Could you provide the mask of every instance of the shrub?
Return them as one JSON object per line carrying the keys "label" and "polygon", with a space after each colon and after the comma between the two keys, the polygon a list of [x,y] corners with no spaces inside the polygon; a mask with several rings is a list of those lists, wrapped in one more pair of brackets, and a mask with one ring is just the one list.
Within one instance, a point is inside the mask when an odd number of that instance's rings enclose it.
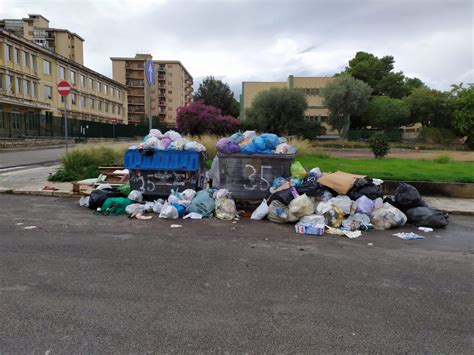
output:
{"label": "shrub", "polygon": [[389,145],[388,140],[384,133],[379,132],[375,134],[369,139],[369,143],[375,158],[380,159],[382,159],[388,152],[390,148]]}
{"label": "shrub", "polygon": [[451,162],[451,158],[447,155],[445,154],[437,156],[433,160],[434,162],[440,164],[446,164]]}
{"label": "shrub", "polygon": [[312,140],[316,140],[320,136],[326,134],[326,128],[322,126],[319,122],[306,121],[302,121],[295,124],[295,126],[288,132],[292,135],[295,135],[301,138]]}
{"label": "shrub", "polygon": [[440,144],[445,146],[449,146],[453,141],[456,137],[453,130],[445,128],[427,127],[423,128],[418,136],[418,141],[427,143],[432,144]]}
{"label": "shrub", "polygon": [[239,120],[231,116],[223,116],[221,110],[211,105],[206,105],[201,101],[196,101],[184,106],[180,106],[177,110],[177,126],[179,131],[185,134],[195,135],[199,136],[206,133],[210,134],[223,135],[236,131],[239,125]]}

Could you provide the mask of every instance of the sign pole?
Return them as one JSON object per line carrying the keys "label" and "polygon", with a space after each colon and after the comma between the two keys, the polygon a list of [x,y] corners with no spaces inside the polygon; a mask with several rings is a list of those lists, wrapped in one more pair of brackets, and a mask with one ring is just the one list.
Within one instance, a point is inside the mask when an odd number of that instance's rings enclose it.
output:
{"label": "sign pole", "polygon": [[144,69],[145,69],[145,78],[147,82],[148,94],[148,112],[149,126],[149,130],[153,129],[152,128],[152,119],[151,92],[151,88],[155,83],[155,72],[154,65],[153,61],[150,59],[146,61]]}
{"label": "sign pole", "polygon": [[113,139],[115,139],[115,124],[113,124]]}
{"label": "sign pole", "polygon": [[65,135],[65,141],[66,155],[68,152],[68,136],[67,119],[67,96],[64,96],[64,117]]}
{"label": "sign pole", "polygon": [[152,128],[152,120],[151,103],[151,86],[152,85],[148,84],[148,103],[149,121],[149,130],[153,129]]}

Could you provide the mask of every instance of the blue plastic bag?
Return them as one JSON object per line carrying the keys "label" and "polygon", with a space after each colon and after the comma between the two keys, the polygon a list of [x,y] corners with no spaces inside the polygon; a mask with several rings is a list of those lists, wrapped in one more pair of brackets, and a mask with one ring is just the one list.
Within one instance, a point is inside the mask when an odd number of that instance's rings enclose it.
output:
{"label": "blue plastic bag", "polygon": [[241,153],[246,154],[256,154],[257,152],[257,148],[255,144],[253,143],[249,143],[241,147]]}
{"label": "blue plastic bag", "polygon": [[252,143],[256,146],[257,150],[258,151],[262,151],[266,150],[266,146],[265,141],[262,137],[258,136],[257,136],[252,139]]}
{"label": "blue plastic bag", "polygon": [[239,144],[244,138],[243,134],[239,132],[237,132],[230,136],[229,139],[235,144]]}
{"label": "blue plastic bag", "polygon": [[278,188],[279,187],[285,182],[286,182],[286,179],[283,177],[278,177],[274,179],[272,183],[272,187]]}
{"label": "blue plastic bag", "polygon": [[182,218],[184,216],[186,209],[184,206],[179,204],[175,202],[171,203],[171,205],[175,207],[177,209],[179,218]]}
{"label": "blue plastic bag", "polygon": [[277,135],[269,133],[264,133],[260,136],[264,141],[266,150],[275,150],[278,144],[280,144],[280,141]]}

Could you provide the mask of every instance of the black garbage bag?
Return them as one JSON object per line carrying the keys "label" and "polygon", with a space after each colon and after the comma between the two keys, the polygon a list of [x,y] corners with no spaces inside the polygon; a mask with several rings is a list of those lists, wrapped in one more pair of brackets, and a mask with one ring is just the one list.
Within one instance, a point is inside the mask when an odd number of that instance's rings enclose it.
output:
{"label": "black garbage bag", "polygon": [[448,214],[440,210],[428,207],[416,207],[406,211],[406,215],[409,223],[417,226],[421,226],[435,228],[442,228],[447,226],[449,222],[448,218],[449,218]]}
{"label": "black garbage bag", "polygon": [[297,191],[300,195],[305,194],[308,196],[317,198],[322,199],[329,193],[330,193],[328,189],[324,186],[316,182],[305,181],[300,185],[296,188]]}
{"label": "black garbage bag", "polygon": [[102,207],[103,204],[107,198],[112,197],[124,197],[124,196],[118,189],[114,188],[110,189],[98,189],[92,190],[90,195],[89,202],[89,208],[93,210],[95,210],[100,207]]}
{"label": "black garbage bag", "polygon": [[294,199],[293,193],[292,195],[290,188],[279,191],[275,192],[276,193],[271,194],[268,200],[268,204],[275,200],[279,201],[284,204],[287,205]]}
{"label": "black garbage bag", "polygon": [[394,195],[394,201],[393,205],[404,212],[410,209],[418,207],[427,207],[427,204],[423,200],[421,195],[417,189],[413,186],[409,184],[402,182],[397,188]]}
{"label": "black garbage bag", "polygon": [[373,179],[367,178],[358,178],[355,182],[352,188],[349,192],[348,195],[352,200],[356,200],[363,195],[367,197],[372,200],[383,196],[382,190],[380,185],[375,185],[372,180]]}

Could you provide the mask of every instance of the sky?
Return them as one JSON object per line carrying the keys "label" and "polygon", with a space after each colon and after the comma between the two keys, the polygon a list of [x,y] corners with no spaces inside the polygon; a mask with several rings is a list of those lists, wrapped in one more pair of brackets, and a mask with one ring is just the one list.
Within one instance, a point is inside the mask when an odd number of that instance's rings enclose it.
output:
{"label": "sky", "polygon": [[411,77],[417,77],[433,88],[447,91],[453,83],[474,83],[473,46],[473,1],[465,0],[257,0],[186,0],[0,0],[0,18],[21,18],[33,13],[40,14],[50,20],[50,27],[66,28],[84,38],[84,65],[110,77],[113,69],[109,57],[133,56],[137,53],[151,53],[154,59],[181,61],[193,77],[195,91],[203,77],[211,75],[228,83],[237,98],[241,94],[241,81],[285,81],[288,75],[303,76],[330,76],[344,69],[350,59],[359,51],[366,51],[378,56],[391,55],[395,57],[395,69]]}

